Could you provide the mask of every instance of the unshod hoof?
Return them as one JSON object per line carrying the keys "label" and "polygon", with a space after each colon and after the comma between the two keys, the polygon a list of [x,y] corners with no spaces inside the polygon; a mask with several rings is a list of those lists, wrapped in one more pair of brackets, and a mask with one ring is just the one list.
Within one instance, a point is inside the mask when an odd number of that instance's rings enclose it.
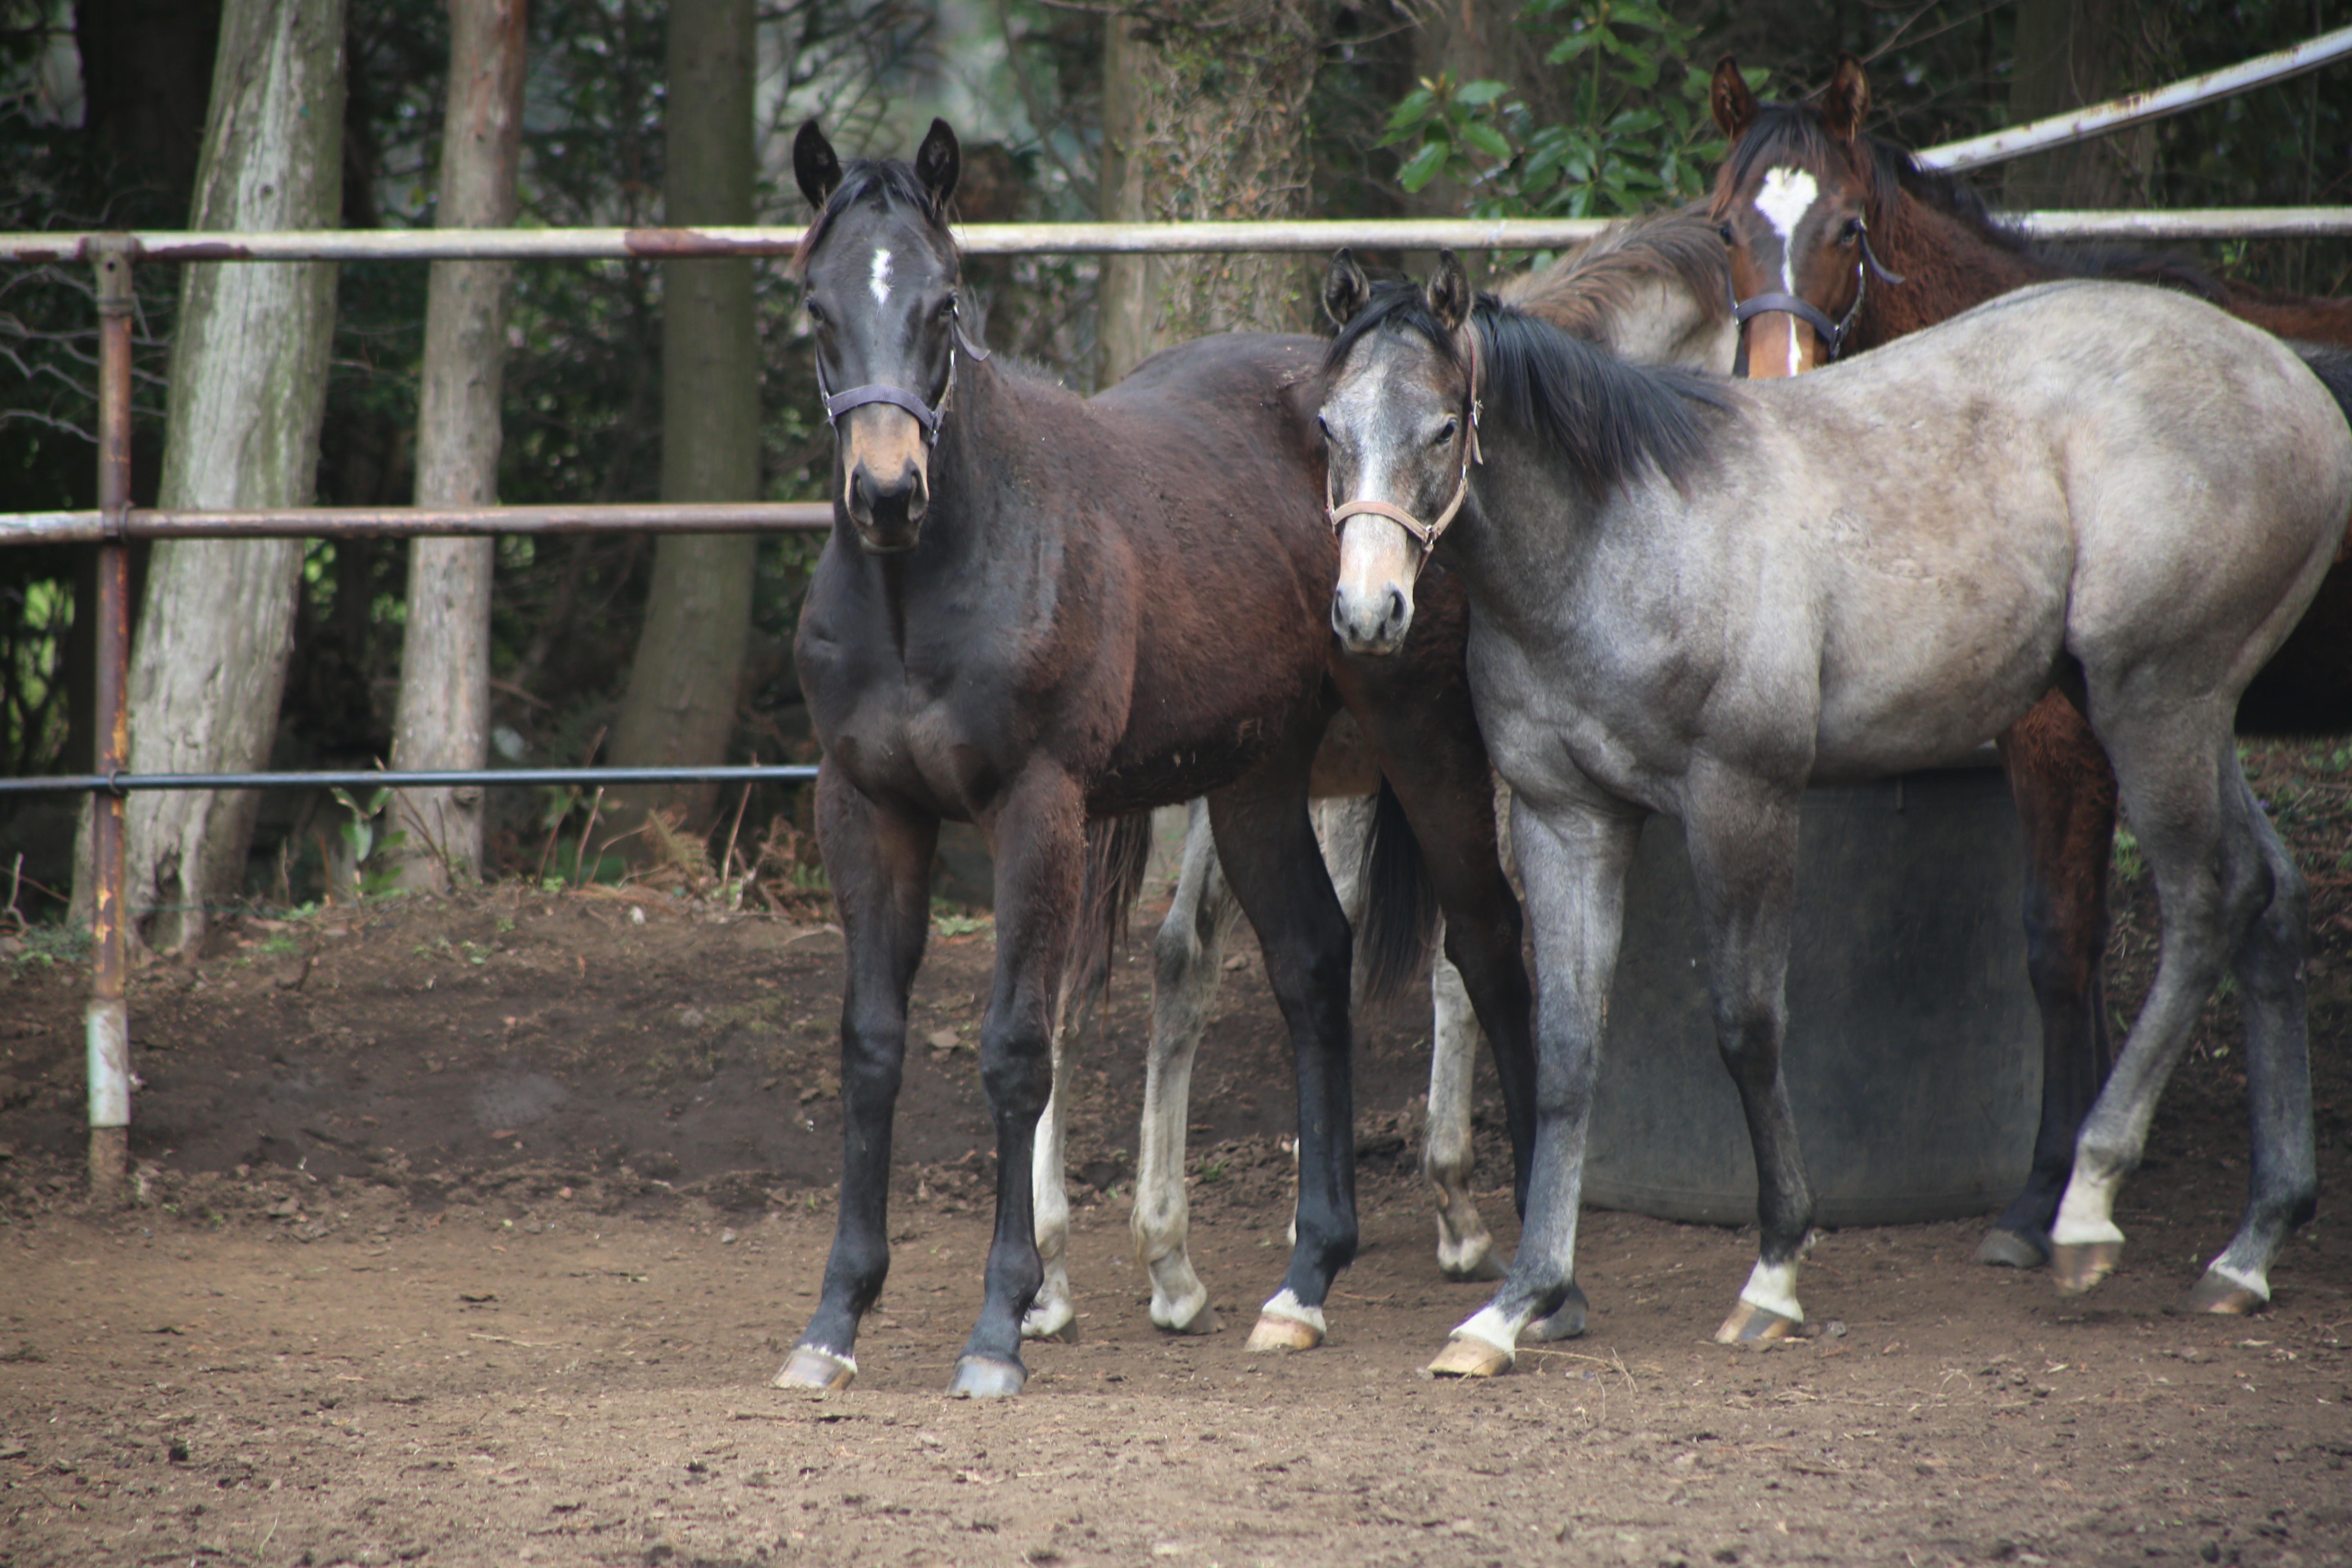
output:
{"label": "unshod hoof", "polygon": [[1425,1369],[1433,1375],[1451,1377],[1494,1377],[1511,1371],[1515,1359],[1513,1352],[1483,1339],[1467,1335],[1456,1335]]}
{"label": "unshod hoof", "polygon": [[1048,1321],[1033,1314],[1024,1320],[1023,1336],[1025,1341],[1075,1344],[1080,1342],[1080,1329],[1075,1313],[1048,1327]]}
{"label": "unshod hoof", "polygon": [[837,1391],[850,1386],[857,1372],[854,1360],[812,1346],[797,1345],[772,1381],[772,1386],[823,1391]]}
{"label": "unshod hoof", "polygon": [[1190,1336],[1213,1334],[1222,1331],[1222,1321],[1218,1313],[1210,1306],[1204,1302],[1198,1311],[1183,1322],[1171,1322],[1158,1325],[1167,1333]]}
{"label": "unshod hoof", "polygon": [[990,1356],[966,1355],[958,1359],[948,1390],[951,1396],[975,1398],[1009,1397],[1022,1393],[1027,1374],[1021,1363]]}
{"label": "unshod hoof", "polygon": [[2119,1240],[2053,1245],[2050,1266],[2053,1278],[2061,1296],[2084,1295],[2113,1273],[2119,1265],[2123,1244]]}
{"label": "unshod hoof", "polygon": [[1507,1259],[1489,1245],[1474,1258],[1449,1264],[1441,1259],[1441,1269],[1446,1279],[1454,1282],[1492,1282],[1503,1279],[1507,1273]]}
{"label": "unshod hoof", "polygon": [[1782,1340],[1798,1334],[1803,1325],[1798,1321],[1744,1300],[1739,1302],[1716,1332],[1716,1342],[1727,1344],[1766,1342]]}
{"label": "unshod hoof", "polygon": [[1256,1352],[1312,1350],[1322,1344],[1323,1335],[1311,1325],[1290,1317],[1266,1313],[1262,1315],[1254,1328],[1245,1345],[1247,1351]]}
{"label": "unshod hoof", "polygon": [[2051,1259],[2046,1241],[2012,1229],[1996,1227],[1987,1232],[1975,1253],[1975,1260],[1981,1265],[2029,1270],[2044,1267]]}
{"label": "unshod hoof", "polygon": [[2268,1306],[2268,1298],[2248,1286],[2210,1268],[2192,1289],[2168,1310],[2175,1313],[2243,1316],[2259,1312]]}

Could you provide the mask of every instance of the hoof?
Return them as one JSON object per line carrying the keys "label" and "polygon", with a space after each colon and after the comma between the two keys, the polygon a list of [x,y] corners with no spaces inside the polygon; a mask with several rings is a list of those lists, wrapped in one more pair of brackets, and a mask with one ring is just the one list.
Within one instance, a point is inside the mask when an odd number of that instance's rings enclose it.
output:
{"label": "hoof", "polygon": [[1160,1322],[1155,1316],[1155,1324],[1167,1333],[1183,1336],[1207,1335],[1221,1331],[1223,1325],[1218,1313],[1204,1301],[1201,1308],[1188,1319],[1181,1322]]}
{"label": "hoof", "polygon": [[1522,1338],[1546,1342],[1582,1336],[1586,1329],[1589,1313],[1589,1302],[1580,1289],[1571,1284],[1562,1304],[1548,1316],[1529,1325],[1522,1333]]}
{"label": "hoof", "polygon": [[857,1373],[854,1359],[841,1356],[811,1345],[797,1345],[772,1381],[773,1387],[835,1391],[848,1387]]}
{"label": "hoof", "polygon": [[1975,1254],[1975,1261],[1982,1265],[2029,1270],[2042,1268],[2051,1261],[2047,1238],[2003,1227],[1996,1227],[1986,1233]]}
{"label": "hoof", "polygon": [[1759,1343],[1783,1340],[1799,1334],[1802,1326],[1799,1321],[1743,1300],[1739,1302],[1716,1332],[1715,1339],[1717,1343]]}
{"label": "hoof", "polygon": [[1262,1352],[1313,1350],[1323,1342],[1323,1334],[1309,1324],[1290,1317],[1266,1313],[1262,1315],[1249,1336],[1245,1348],[1248,1352]]}
{"label": "hoof", "polygon": [[2210,1268],[2192,1289],[2167,1310],[2179,1314],[2207,1314],[2245,1316],[2261,1311],[2268,1306],[2268,1296],[2240,1281]]}
{"label": "hoof", "polygon": [[969,1354],[958,1359],[948,1390],[950,1396],[974,1398],[1009,1397],[1022,1393],[1028,1373],[1018,1361]]}
{"label": "hoof", "polygon": [[1502,1279],[1507,1273],[1507,1261],[1490,1246],[1479,1251],[1475,1257],[1449,1263],[1440,1257],[1441,1270],[1444,1278],[1453,1282],[1491,1282]]}
{"label": "hoof", "polygon": [[1451,1377],[1494,1377],[1511,1371],[1515,1359],[1513,1352],[1481,1338],[1457,1334],[1425,1369],[1433,1375]]}
{"label": "hoof", "polygon": [[1050,1319],[1034,1312],[1024,1319],[1022,1332],[1024,1340],[1075,1344],[1080,1342],[1080,1331],[1075,1312],[1056,1322],[1053,1322]]}
{"label": "hoof", "polygon": [[2119,1265],[2123,1245],[2120,1240],[2053,1245],[2050,1268],[2060,1295],[2072,1296],[2086,1293],[2114,1272]]}

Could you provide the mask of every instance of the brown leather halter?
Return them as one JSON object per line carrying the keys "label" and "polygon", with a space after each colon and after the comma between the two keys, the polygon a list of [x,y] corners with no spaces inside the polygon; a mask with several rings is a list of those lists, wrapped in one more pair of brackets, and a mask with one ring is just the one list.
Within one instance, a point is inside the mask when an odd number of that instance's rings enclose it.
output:
{"label": "brown leather halter", "polygon": [[1465,415],[1460,477],[1451,500],[1433,521],[1425,523],[1403,509],[1383,501],[1361,500],[1338,504],[1327,462],[1327,514],[1336,537],[1346,519],[1357,515],[1378,515],[1397,523],[1421,546],[1414,576],[1423,570],[1440,538],[1466,500],[1469,468],[1475,463],[1484,463],[1477,437],[1481,404],[1477,395],[1478,375],[1477,337],[1474,327],[1468,332],[1469,375],[1465,390]]}

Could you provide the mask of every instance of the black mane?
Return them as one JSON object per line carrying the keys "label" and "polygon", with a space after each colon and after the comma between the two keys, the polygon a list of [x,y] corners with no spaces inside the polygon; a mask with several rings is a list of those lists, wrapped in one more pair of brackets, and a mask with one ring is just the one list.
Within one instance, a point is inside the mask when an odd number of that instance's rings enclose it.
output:
{"label": "black mane", "polygon": [[923,182],[908,162],[898,159],[853,159],[845,165],[842,179],[811,225],[793,256],[794,268],[805,268],[808,258],[840,216],[856,205],[870,200],[886,206],[903,205],[923,217],[952,256],[956,251],[944,215],[934,209]]}
{"label": "black mane", "polygon": [[[1679,487],[1706,458],[1712,412],[1725,406],[1725,399],[1711,379],[1697,372],[1633,366],[1549,323],[1482,293],[1471,314],[1484,359],[1485,412],[1557,447],[1596,496],[1656,471]],[[1360,340],[1382,330],[1419,333],[1466,375],[1469,368],[1420,289],[1407,282],[1376,283],[1370,300],[1338,334],[1326,354],[1325,372],[1337,371]]]}

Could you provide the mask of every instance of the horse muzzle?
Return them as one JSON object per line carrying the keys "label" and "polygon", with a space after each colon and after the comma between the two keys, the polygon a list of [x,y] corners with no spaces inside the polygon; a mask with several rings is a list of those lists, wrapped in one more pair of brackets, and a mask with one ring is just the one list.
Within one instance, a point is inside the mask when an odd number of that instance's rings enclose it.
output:
{"label": "horse muzzle", "polygon": [[851,468],[845,488],[845,504],[862,548],[873,554],[900,553],[913,549],[919,541],[921,526],[928,509],[928,477],[923,465],[913,458],[905,458],[893,468],[879,470],[861,461]]}

